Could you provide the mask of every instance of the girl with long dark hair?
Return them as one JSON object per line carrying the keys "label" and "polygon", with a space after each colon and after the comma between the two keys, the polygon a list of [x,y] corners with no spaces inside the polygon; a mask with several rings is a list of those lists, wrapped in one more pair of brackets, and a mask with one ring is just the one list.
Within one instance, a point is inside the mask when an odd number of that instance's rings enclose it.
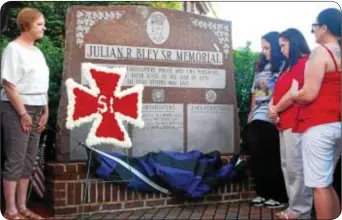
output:
{"label": "girl with long dark hair", "polygon": [[251,171],[254,178],[257,195],[258,196],[250,201],[254,206],[264,206],[270,208],[277,208],[282,207],[287,200],[285,186],[280,162],[279,135],[277,128],[268,115],[268,105],[273,95],[273,91],[275,83],[281,71],[284,60],[279,44],[279,32],[270,32],[262,37],[261,41],[262,49],[262,53],[257,68],[257,73],[255,77],[252,89],[252,94],[251,111],[249,115],[249,120],[247,126],[247,142],[250,147],[251,161]]}

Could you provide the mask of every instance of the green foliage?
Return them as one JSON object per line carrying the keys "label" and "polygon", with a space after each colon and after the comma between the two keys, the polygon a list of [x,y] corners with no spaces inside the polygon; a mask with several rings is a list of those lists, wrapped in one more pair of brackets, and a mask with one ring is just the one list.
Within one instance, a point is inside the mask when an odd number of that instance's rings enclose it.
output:
{"label": "green foliage", "polygon": [[166,8],[178,10],[183,10],[183,7],[182,2],[147,2],[147,4],[153,7],[162,8]]}
{"label": "green foliage", "polygon": [[7,36],[2,36],[4,37],[1,37],[0,42],[0,53],[2,54],[3,51],[6,45],[10,42],[9,38],[5,37]]}
{"label": "green foliage", "polygon": [[234,63],[235,83],[236,87],[237,99],[239,111],[240,127],[242,128],[247,121],[248,117],[248,114],[250,110],[251,94],[251,89],[255,73],[255,65],[260,54],[251,51],[250,47],[251,43],[248,41],[246,47],[242,49],[233,51],[234,59]]}
{"label": "green foliage", "polygon": [[[2,54],[5,47],[10,41],[10,39],[8,37],[4,36],[2,36],[0,40],[0,54]],[[2,87],[0,83],[0,85],[0,90]]]}
{"label": "green foliage", "polygon": [[50,74],[49,97],[49,125],[54,127],[56,123],[56,119],[58,107],[60,96],[60,85],[63,66],[63,48],[57,47],[53,41],[49,37],[45,36],[41,41],[37,43],[37,47],[41,49],[44,54],[46,58],[46,62],[50,69]]}

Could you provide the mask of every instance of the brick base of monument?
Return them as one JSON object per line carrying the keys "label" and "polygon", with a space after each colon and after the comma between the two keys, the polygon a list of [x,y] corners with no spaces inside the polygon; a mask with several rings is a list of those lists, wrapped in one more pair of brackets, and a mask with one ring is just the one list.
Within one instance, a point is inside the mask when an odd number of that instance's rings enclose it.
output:
{"label": "brick base of monument", "polygon": [[[55,216],[89,213],[109,212],[126,210],[144,208],[173,207],[175,206],[238,201],[243,201],[255,196],[253,179],[249,176],[244,180],[239,183],[232,183],[224,185],[212,190],[203,199],[197,200],[184,200],[170,197],[162,193],[149,193],[139,192],[133,189],[127,189],[126,185],[122,183],[111,183],[95,178],[91,178],[87,179],[87,168],[85,163],[48,163],[46,169],[46,196],[45,194],[46,203],[51,209]],[[88,185],[88,196],[84,196]]]}

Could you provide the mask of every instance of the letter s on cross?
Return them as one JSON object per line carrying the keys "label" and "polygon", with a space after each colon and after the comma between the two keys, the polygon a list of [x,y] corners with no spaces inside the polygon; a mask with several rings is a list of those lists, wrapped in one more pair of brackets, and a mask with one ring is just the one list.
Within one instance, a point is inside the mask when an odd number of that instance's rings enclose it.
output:
{"label": "letter s on cross", "polygon": [[106,101],[106,96],[102,95],[100,95],[98,99],[98,103],[101,107],[102,106],[102,107],[103,108],[99,107],[99,111],[102,113],[108,112],[107,111],[108,109]]}
{"label": "letter s on cross", "polygon": [[[108,107],[107,98],[105,95],[100,95],[98,99],[98,103],[101,107],[98,108],[98,110],[102,113],[104,113],[108,111]],[[109,107],[110,113],[114,113],[114,107],[113,109],[114,102],[114,98],[112,97],[110,97],[110,101],[109,105],[110,105]]]}

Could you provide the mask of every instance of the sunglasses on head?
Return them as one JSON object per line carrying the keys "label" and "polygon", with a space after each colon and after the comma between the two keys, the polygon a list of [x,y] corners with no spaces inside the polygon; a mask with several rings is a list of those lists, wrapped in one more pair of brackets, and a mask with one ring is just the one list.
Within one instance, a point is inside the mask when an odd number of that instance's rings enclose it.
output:
{"label": "sunglasses on head", "polygon": [[313,23],[312,26],[311,32],[314,33],[317,27],[319,27],[323,25],[318,23]]}

